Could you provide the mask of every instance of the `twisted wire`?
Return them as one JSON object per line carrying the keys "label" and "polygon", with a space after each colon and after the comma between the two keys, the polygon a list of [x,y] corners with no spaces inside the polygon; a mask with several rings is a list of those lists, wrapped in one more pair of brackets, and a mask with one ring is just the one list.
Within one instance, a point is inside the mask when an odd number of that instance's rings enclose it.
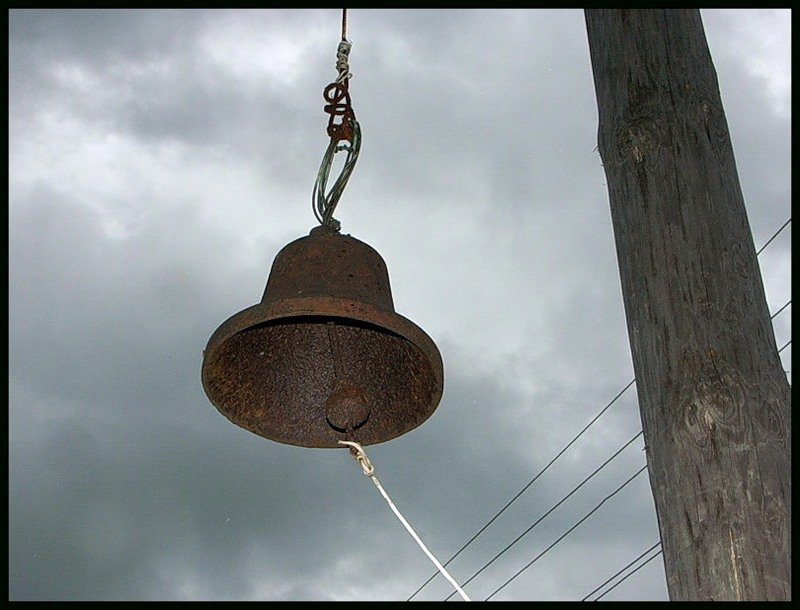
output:
{"label": "twisted wire", "polygon": [[[312,194],[312,208],[315,216],[319,223],[336,231],[340,231],[341,223],[332,216],[357,161],[361,144],[361,130],[352,108],[349,92],[349,80],[353,77],[349,65],[349,54],[353,44],[346,39],[346,9],[343,13],[342,40],[338,43],[337,52],[336,69],[338,73],[336,80],[324,89],[323,96],[327,103],[323,109],[330,115],[327,131],[331,138],[320,165]],[[342,151],[348,151],[340,173],[330,190],[326,193],[327,185],[335,155]],[[335,117],[341,117],[341,123],[334,123]],[[342,139],[350,144],[341,144]]]}

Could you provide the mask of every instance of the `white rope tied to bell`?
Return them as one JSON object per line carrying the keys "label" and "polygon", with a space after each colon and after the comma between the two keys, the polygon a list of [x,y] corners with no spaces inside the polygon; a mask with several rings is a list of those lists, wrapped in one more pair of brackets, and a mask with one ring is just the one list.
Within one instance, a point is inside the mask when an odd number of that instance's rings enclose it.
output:
{"label": "white rope tied to bell", "polygon": [[420,547],[443,575],[451,584],[459,594],[466,601],[472,601],[444,567],[428,549],[407,521],[399,511],[381,485],[374,473],[374,467],[365,452],[361,445],[353,441],[338,440],[338,444],[345,445],[350,447],[354,457],[361,467],[363,473],[371,479],[380,493],[387,502],[392,510]]}

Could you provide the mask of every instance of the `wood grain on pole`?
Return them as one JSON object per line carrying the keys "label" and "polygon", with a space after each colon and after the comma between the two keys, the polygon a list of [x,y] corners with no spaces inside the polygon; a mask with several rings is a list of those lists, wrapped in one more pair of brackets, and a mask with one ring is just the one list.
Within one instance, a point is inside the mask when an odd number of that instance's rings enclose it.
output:
{"label": "wood grain on pole", "polygon": [[599,115],[598,143],[606,177],[651,483],[663,546],[668,589],[671,600],[791,600],[791,416],[790,389],[779,358],[720,94],[698,9],[586,9],[585,16]]}

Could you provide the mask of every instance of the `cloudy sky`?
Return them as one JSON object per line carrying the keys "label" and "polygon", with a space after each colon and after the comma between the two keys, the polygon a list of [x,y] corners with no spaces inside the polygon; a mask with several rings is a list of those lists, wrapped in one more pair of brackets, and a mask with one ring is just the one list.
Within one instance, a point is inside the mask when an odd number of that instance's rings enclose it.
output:
{"label": "cloudy sky", "polygon": [[[9,53],[10,246],[9,251],[10,599],[21,600],[405,600],[435,571],[345,450],[307,449],[270,442],[231,424],[207,401],[200,382],[201,352],[214,329],[228,316],[260,300],[272,259],[281,247],[314,227],[310,193],[327,140],[321,90],[334,79],[341,10],[11,10]],[[344,231],[376,247],[388,265],[396,309],[422,327],[438,344],[446,367],[444,398],[434,415],[417,430],[368,450],[383,486],[435,555],[444,562],[526,485],[633,377],[604,176],[596,148],[597,114],[583,14],[578,10],[352,10],[348,11],[352,102],[363,131],[361,157],[336,213]],[[756,248],[790,218],[790,12],[771,10],[703,10]],[[659,539],[649,484],[642,474],[493,597],[497,600],[574,600],[582,598]],[[461,583],[479,570],[641,429],[634,385],[448,567]],[[639,439],[465,587],[473,599],[485,599],[555,541],[645,463]],[[758,257],[772,313],[790,300],[791,224]],[[667,599],[663,564],[658,557],[602,599]],[[453,590],[440,575],[413,599],[442,600]],[[779,347],[791,339],[791,305],[773,320]],[[781,353],[790,370],[791,346]]]}

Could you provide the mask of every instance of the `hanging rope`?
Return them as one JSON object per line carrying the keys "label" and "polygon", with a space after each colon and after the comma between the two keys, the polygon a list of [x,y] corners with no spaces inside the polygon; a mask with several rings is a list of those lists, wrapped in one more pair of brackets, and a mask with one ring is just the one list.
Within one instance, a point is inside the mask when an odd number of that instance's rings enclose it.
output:
{"label": "hanging rope", "polygon": [[363,473],[371,479],[380,493],[387,502],[392,510],[420,547],[437,568],[452,585],[455,589],[465,601],[471,601],[464,591],[436,558],[427,548],[409,524],[396,507],[377,479],[374,473],[374,467],[367,456],[363,448],[357,442],[351,441],[339,440],[338,443],[349,446],[351,453],[361,467]]}
{"label": "hanging rope", "polygon": [[[323,97],[327,103],[323,110],[330,115],[327,130],[330,141],[322,160],[317,176],[312,197],[312,206],[315,216],[320,223],[338,232],[342,224],[334,218],[333,214],[358,158],[361,142],[361,130],[351,105],[349,90],[349,81],[352,77],[349,66],[349,54],[353,44],[346,39],[346,9],[343,9],[342,30],[342,39],[337,48],[336,68],[338,73],[336,80],[324,88]],[[335,154],[343,150],[348,152],[342,170],[330,190],[326,193],[327,184]],[[341,122],[335,123],[337,117],[341,117]],[[339,143],[343,141],[349,142],[349,145]]]}

